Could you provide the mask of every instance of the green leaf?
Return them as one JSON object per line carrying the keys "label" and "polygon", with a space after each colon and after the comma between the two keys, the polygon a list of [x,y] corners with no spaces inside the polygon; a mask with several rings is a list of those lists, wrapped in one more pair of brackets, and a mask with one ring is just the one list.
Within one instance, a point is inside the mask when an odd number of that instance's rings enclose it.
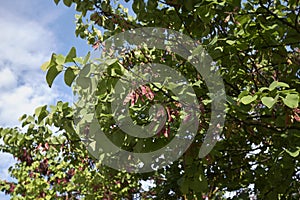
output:
{"label": "green leaf", "polygon": [[235,44],[236,41],[230,40],[226,40],[226,44],[227,42],[230,46],[231,45]]}
{"label": "green leaf", "polygon": [[45,62],[41,67],[42,70],[45,71],[48,69],[52,66],[56,65],[57,64],[56,61],[56,56],[58,56],[54,53],[52,53],[50,61]]}
{"label": "green leaf", "polygon": [[80,64],[83,64],[83,59],[80,57],[76,57],[73,59],[76,63]]}
{"label": "green leaf", "polygon": [[35,116],[39,117],[39,116],[42,112],[46,110],[47,106],[45,105],[43,106],[41,106],[35,109]]}
{"label": "green leaf", "polygon": [[45,64],[44,62],[40,68],[44,71],[46,71],[50,66],[50,61],[46,61]]}
{"label": "green leaf", "polygon": [[277,100],[271,97],[264,97],[260,100],[262,100],[262,103],[270,109],[271,109],[276,102]]}
{"label": "green leaf", "polygon": [[177,184],[179,185],[180,191],[184,194],[188,193],[189,189],[189,183],[187,179],[188,178],[185,178],[184,176],[182,177],[179,179],[178,178]]}
{"label": "green leaf", "polygon": [[291,108],[295,108],[298,107],[299,99],[299,95],[297,94],[288,94],[283,100],[284,104],[289,107]]}
{"label": "green leaf", "polygon": [[43,105],[45,106],[41,106],[35,109],[35,115],[38,119],[38,123],[42,122],[42,121],[48,114],[47,110],[45,109],[47,109],[47,105]]}
{"label": "green leaf", "polygon": [[218,35],[216,35],[211,41],[208,45],[214,45],[218,40]]}
{"label": "green leaf", "polygon": [[67,69],[64,75],[64,80],[66,84],[66,85],[71,86],[71,85],[74,80],[76,76],[79,72],[79,69],[76,67],[75,66],[71,67],[67,68]]}
{"label": "green leaf", "polygon": [[65,62],[65,57],[63,55],[59,54],[60,55],[55,55],[55,62],[59,65],[63,65]]}
{"label": "green leaf", "polygon": [[85,57],[83,63],[84,65],[87,64],[88,60],[89,61],[91,53],[89,51],[88,53]]}
{"label": "green leaf", "polygon": [[189,0],[185,1],[183,1],[184,7],[189,11],[193,10],[194,6],[194,5],[193,1]]}
{"label": "green leaf", "polygon": [[9,134],[5,134],[7,135],[4,135],[3,140],[5,144],[8,144],[8,141],[13,137]]}
{"label": "green leaf", "polygon": [[240,101],[244,104],[246,105],[249,104],[257,99],[257,95],[253,96],[249,95],[242,97]]}
{"label": "green leaf", "polygon": [[289,88],[289,85],[283,82],[281,82],[275,81],[271,83],[269,87],[269,90],[272,91],[277,87],[284,87]]}
{"label": "green leaf", "polygon": [[87,77],[85,77],[79,76],[76,80],[76,85],[82,88],[83,89],[84,89],[88,88],[91,84],[91,78]]}
{"label": "green leaf", "polygon": [[144,0],[134,0],[132,6],[133,11],[138,15],[140,13],[145,10],[145,4]]}
{"label": "green leaf", "polygon": [[58,66],[54,66],[50,67],[46,75],[46,80],[50,88],[52,85],[54,80],[59,73],[63,70],[63,66],[61,65],[56,65]]}
{"label": "green leaf", "polygon": [[115,63],[118,59],[107,59],[106,61],[105,59],[105,64],[107,64],[109,66]]}
{"label": "green leaf", "polygon": [[216,50],[220,50],[222,53],[224,49],[222,49],[224,48],[219,46],[214,49]]}
{"label": "green leaf", "polygon": [[239,95],[238,98],[239,99],[240,99],[245,96],[249,94],[249,91],[247,90],[242,91]]}
{"label": "green leaf", "polygon": [[22,126],[22,127],[26,126],[26,125],[31,123],[34,122],[34,118],[31,116],[29,116],[23,121]]}
{"label": "green leaf", "polygon": [[205,175],[201,173],[198,178],[199,179],[193,182],[196,184],[192,184],[191,187],[194,191],[199,192],[204,192],[208,191],[208,182],[205,176],[203,176]]}
{"label": "green leaf", "polygon": [[258,90],[261,92],[263,92],[265,90],[269,90],[269,88],[267,87],[262,87]]}
{"label": "green leaf", "polygon": [[66,57],[65,60],[66,64],[68,62],[74,62],[73,58],[77,57],[76,56],[76,51],[75,47],[72,47]]}
{"label": "green leaf", "polygon": [[28,115],[24,114],[19,118],[19,122],[20,121],[24,120],[27,116]]}
{"label": "green leaf", "polygon": [[284,149],[290,156],[294,157],[298,157],[300,152],[300,147],[297,147],[298,150],[294,152],[292,152],[286,149]]}
{"label": "green leaf", "polygon": [[55,4],[58,5],[58,3],[61,1],[59,0],[54,0]]}
{"label": "green leaf", "polygon": [[72,3],[72,0],[63,0],[64,4],[68,7],[70,7]]}

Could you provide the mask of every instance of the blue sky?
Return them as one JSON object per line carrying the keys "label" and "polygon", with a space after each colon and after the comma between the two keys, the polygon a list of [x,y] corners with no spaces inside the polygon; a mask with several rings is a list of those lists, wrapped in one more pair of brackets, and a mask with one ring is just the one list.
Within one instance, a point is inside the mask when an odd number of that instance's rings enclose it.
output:
{"label": "blue sky", "polygon": [[[54,83],[53,87],[49,88],[45,81],[45,73],[39,67],[50,58],[52,52],[59,53],[66,55],[71,47],[75,46],[80,56],[84,56],[91,48],[87,45],[85,41],[75,37],[75,17],[74,19],[75,9],[65,7],[61,2],[57,7],[52,0],[11,0],[1,2],[0,13],[0,25],[1,29],[0,34],[0,126],[19,126],[18,118],[25,113],[32,114],[35,108],[41,105],[50,104],[54,104],[58,100],[72,101],[72,96],[71,89],[64,85],[61,76]],[[14,161],[11,155],[0,153],[0,179],[6,179],[9,177],[8,172],[8,168]],[[10,199],[0,192],[0,199]]]}

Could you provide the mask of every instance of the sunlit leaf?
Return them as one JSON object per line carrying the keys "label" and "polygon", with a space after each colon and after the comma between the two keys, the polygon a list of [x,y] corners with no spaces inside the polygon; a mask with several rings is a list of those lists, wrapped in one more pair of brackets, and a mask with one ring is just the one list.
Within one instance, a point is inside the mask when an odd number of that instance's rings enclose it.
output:
{"label": "sunlit leaf", "polygon": [[299,95],[297,94],[288,94],[283,100],[284,104],[289,107],[291,108],[295,108],[298,107],[299,101]]}

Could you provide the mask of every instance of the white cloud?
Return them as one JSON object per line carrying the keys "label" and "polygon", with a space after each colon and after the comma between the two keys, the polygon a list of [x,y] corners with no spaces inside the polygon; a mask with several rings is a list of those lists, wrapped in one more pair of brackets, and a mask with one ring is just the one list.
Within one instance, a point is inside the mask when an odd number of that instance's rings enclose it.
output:
{"label": "white cloud", "polygon": [[9,89],[15,87],[17,82],[16,77],[13,73],[9,68],[2,68],[4,69],[0,69],[0,90],[1,90],[4,89],[2,90]]}
{"label": "white cloud", "polygon": [[[39,0],[11,0],[1,2],[0,13],[0,106],[0,126],[19,126],[18,118],[25,113],[32,114],[35,108],[41,105],[48,104],[53,104],[57,98],[65,95],[60,93],[56,86],[50,90],[45,81],[45,73],[40,70],[40,65],[50,58],[52,52],[57,51],[59,44],[54,31],[49,28],[49,23],[54,21],[60,16],[62,12],[51,7],[52,1],[42,2]],[[13,179],[8,175],[8,168],[16,162],[11,155],[6,153],[0,153],[0,179],[9,181]],[[1,192],[0,192],[0,199],[10,199]]]}
{"label": "white cloud", "polygon": [[18,118],[25,113],[32,114],[36,107],[45,104],[50,103],[57,95],[55,94],[43,85],[39,86],[35,85],[23,85],[16,88],[9,92],[2,94],[0,98],[0,120],[8,125],[14,125],[9,121],[16,122]]}
{"label": "white cloud", "polygon": [[14,126],[19,125],[18,118],[25,113],[32,114],[35,108],[41,105],[48,104],[53,104],[56,99],[60,96],[64,96],[66,94],[59,94],[57,87],[50,89],[45,82],[45,73],[40,70],[41,64],[50,58],[52,52],[57,51],[58,42],[53,31],[49,27],[47,23],[52,20],[58,17],[59,11],[50,12],[46,12],[45,4],[37,0],[29,1],[21,1],[14,0],[3,3],[0,9],[0,26],[2,29],[0,32],[0,117],[0,126]]}
{"label": "white cloud", "polygon": [[[45,72],[41,72],[40,65],[50,58],[52,52],[67,53],[70,47],[80,45],[80,41],[75,41],[69,33],[74,33],[74,30],[70,30],[70,24],[65,23],[65,21],[70,22],[74,14],[67,10],[62,5],[55,7],[53,0],[49,0],[41,2],[41,0],[11,0],[1,2],[0,11],[0,113],[0,127],[13,126],[19,126],[18,118],[25,113],[28,114],[33,114],[35,108],[42,105],[48,104],[54,104],[56,100],[60,99],[67,100],[72,100],[71,93],[68,96],[68,91],[62,85],[58,85],[61,81],[61,76],[59,81],[55,81],[53,87],[49,88],[45,80]],[[16,162],[11,155],[0,153],[0,179],[12,180],[8,173],[8,168]],[[9,197],[0,192],[0,199],[9,199]],[[72,13],[72,17],[68,16]]]}
{"label": "white cloud", "polygon": [[[56,99],[73,99],[55,85],[50,89],[45,81],[45,73],[41,71],[40,66],[50,58],[52,52],[57,52],[59,48],[64,47],[57,36],[58,32],[53,28],[53,24],[57,24],[61,23],[60,17],[65,15],[64,9],[57,9],[52,0],[43,1],[39,0],[12,0],[1,2],[0,13],[0,110],[0,126],[6,127],[19,126],[18,118],[25,113],[28,114],[33,114],[35,108],[42,105],[55,103]],[[0,153],[0,179],[9,181],[13,179],[8,175],[8,168],[16,162],[11,155],[4,153]],[[0,199],[10,199],[1,192],[0,192]],[[60,26],[65,28],[64,24]]]}
{"label": "white cloud", "polygon": [[[0,27],[5,27],[5,31],[0,31],[1,44],[0,53],[0,60],[3,64],[7,64],[14,68],[16,72],[19,70],[32,69],[36,69],[51,53],[55,48],[55,39],[53,33],[40,25],[37,22],[25,20],[21,18],[17,17],[12,17],[8,19],[0,21]],[[3,16],[0,16],[3,20]]]}

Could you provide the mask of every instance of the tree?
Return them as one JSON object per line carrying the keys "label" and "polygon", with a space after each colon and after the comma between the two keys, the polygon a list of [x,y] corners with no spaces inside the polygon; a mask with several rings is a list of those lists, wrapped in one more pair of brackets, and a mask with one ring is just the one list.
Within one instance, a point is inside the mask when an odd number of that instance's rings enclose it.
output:
{"label": "tree", "polygon": [[[201,112],[199,128],[192,144],[180,158],[163,168],[156,171],[145,173],[131,173],[116,170],[101,164],[101,160],[94,158],[77,135],[74,123],[75,111],[67,103],[59,102],[54,106],[42,106],[36,109],[33,116],[23,115],[21,119],[25,133],[16,128],[0,128],[0,134],[5,144],[0,146],[2,151],[12,154],[18,161],[9,171],[18,182],[0,181],[1,190],[15,198],[68,199],[131,199],[135,198],[180,199],[227,199],[224,195],[227,191],[235,191],[234,199],[247,199],[250,193],[260,199],[300,199],[300,165],[299,161],[300,145],[300,110],[299,106],[300,78],[300,18],[300,5],[298,0],[287,1],[251,0],[244,2],[230,0],[226,1],[208,0],[147,0],[124,0],[130,4],[130,13],[124,3],[101,0],[63,0],[64,4],[69,7],[74,3],[80,15],[76,15],[76,35],[84,39],[96,49],[100,49],[107,57],[111,57],[103,42],[109,37],[125,31],[143,27],[160,27],[178,31],[199,42],[212,58],[224,81],[226,93],[226,120],[219,140],[211,152],[203,158],[199,158],[198,154],[207,130],[212,112],[210,96],[203,78],[186,59],[171,52],[167,49],[142,48],[120,53],[122,59],[106,59],[104,64],[108,69],[101,74],[102,82],[97,84],[97,119],[107,137],[114,143],[129,151],[145,152],[161,148],[174,138],[181,122],[185,120],[180,113],[183,107],[169,90],[154,84],[142,84],[124,96],[124,102],[129,104],[129,111],[136,125],[149,124],[152,118],[147,114],[153,102],[161,102],[167,112],[167,118],[163,128],[152,140],[135,138],[124,134],[117,126],[111,108],[114,99],[112,95],[118,81],[137,64],[157,63],[165,64],[181,72],[192,87],[198,99],[198,105]],[[65,83],[70,86],[75,81],[80,86],[77,91],[86,100],[91,96],[83,94],[86,82],[79,78],[83,70],[93,68],[89,61],[89,54],[84,58],[77,58],[76,49],[72,48],[67,56],[53,54],[50,61],[41,66],[47,71],[46,80],[50,87],[58,74],[64,71]],[[141,189],[140,180],[152,180],[157,185],[146,192]],[[50,127],[56,127],[59,133],[54,133]],[[61,0],[53,0],[57,5]]]}

